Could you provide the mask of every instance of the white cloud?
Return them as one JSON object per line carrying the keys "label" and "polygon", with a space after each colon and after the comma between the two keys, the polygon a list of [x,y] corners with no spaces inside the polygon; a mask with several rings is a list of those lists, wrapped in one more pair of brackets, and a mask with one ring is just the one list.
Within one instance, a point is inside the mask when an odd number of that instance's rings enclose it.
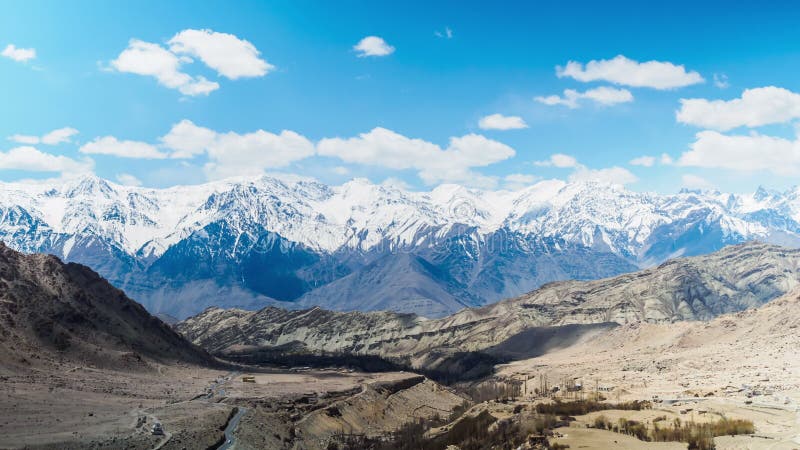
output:
{"label": "white cloud", "polygon": [[609,168],[591,169],[580,163],[574,156],[558,153],[550,156],[549,159],[542,161],[535,161],[533,165],[545,167],[568,168],[574,169],[569,177],[569,181],[598,181],[623,185],[638,181],[638,178],[625,168],[615,166]]}
{"label": "white cloud", "polygon": [[342,176],[348,175],[350,173],[349,169],[343,166],[336,166],[331,169],[333,173]]}
{"label": "white cloud", "polygon": [[18,143],[30,145],[42,144],[51,145],[55,145],[71,141],[71,137],[78,134],[78,130],[70,127],[66,127],[54,130],[40,137],[31,135],[14,135],[9,137],[9,139]]}
{"label": "white cloud", "polygon": [[758,171],[767,171],[782,176],[800,176],[800,141],[780,138],[753,133],[749,135],[725,135],[715,131],[702,131],[696,134],[696,139],[690,146],[690,150],[682,154],[676,163],[681,166],[728,169],[747,172]]}
{"label": "white cloud", "polygon": [[715,188],[713,184],[707,180],[699,176],[691,174],[686,174],[682,176],[682,186],[688,189],[693,189],[706,190]]}
{"label": "white cloud", "polygon": [[501,114],[492,114],[482,117],[479,121],[479,128],[486,130],[507,130],[528,128],[528,126],[522,118],[518,116],[505,116]]}
{"label": "white cloud", "polygon": [[0,169],[45,172],[59,172],[67,174],[72,174],[88,172],[92,170],[93,166],[93,162],[89,159],[80,161],[61,155],[55,155],[42,152],[35,148],[30,146],[22,146],[13,148],[6,152],[0,152]]}
{"label": "white cloud", "polygon": [[357,57],[380,56],[386,56],[392,54],[395,50],[395,48],[387,43],[383,38],[376,36],[367,36],[360,40],[353,48],[357,53]]}
{"label": "white cloud", "polygon": [[176,34],[168,43],[172,52],[176,54],[187,54],[198,58],[209,67],[215,70],[221,75],[233,80],[244,77],[261,77],[274,70],[275,67],[259,57],[260,53],[253,44],[234,35],[206,30],[187,29]]}
{"label": "white cloud", "polygon": [[8,44],[4,49],[0,55],[11,59],[18,62],[26,62],[35,58],[36,56],[36,50],[33,48],[18,48],[12,44]]}
{"label": "white cloud", "polygon": [[220,87],[218,83],[209,81],[201,76],[194,77],[180,70],[182,63],[191,61],[185,58],[181,58],[157,44],[145,42],[137,39],[132,39],[127,47],[115,60],[111,61],[111,66],[118,71],[153,77],[157,79],[159,83],[166,87],[179,90],[182,94],[190,96],[207,95]]}
{"label": "white cloud", "polygon": [[754,127],[770,124],[787,122],[800,117],[800,95],[786,89],[772,86],[748,89],[743,92],[741,97],[727,101],[723,100],[691,99],[681,99],[681,108],[676,114],[676,121],[696,126],[722,131],[730,130],[741,126]]}
{"label": "white cloud", "polygon": [[410,184],[399,178],[394,177],[390,177],[381,182],[381,185],[390,187],[394,187],[403,190],[408,191],[412,189],[412,187]]}
{"label": "white cloud", "polygon": [[653,167],[658,163],[662,165],[672,165],[673,161],[671,156],[663,152],[659,157],[646,155],[635,158],[629,161],[629,165],[630,164],[634,166],[649,167]]}
{"label": "white cloud", "polygon": [[109,65],[118,71],[153,77],[166,87],[179,90],[183,94],[187,96],[207,95],[220,87],[217,82],[211,81],[202,76],[193,76],[182,70],[184,65],[194,62],[192,58],[196,58],[222,76],[232,80],[248,77],[262,77],[276,68],[258,56],[261,54],[253,44],[234,35],[206,30],[187,29],[178,33],[168,41],[169,50],[158,44],[135,39],[130,40],[128,47]]}
{"label": "white cloud", "polygon": [[97,137],[92,141],[81,146],[79,152],[86,154],[96,154],[109,155],[126,158],[151,159],[165,159],[167,155],[158,150],[155,146],[144,142],[125,140],[121,141],[112,136]]}
{"label": "white cloud", "polygon": [[231,132],[218,135],[215,141],[207,150],[210,162],[205,165],[204,170],[210,178],[221,178],[244,175],[253,175],[263,173],[266,169],[284,167],[291,163],[314,155],[314,144],[303,136],[293,131],[283,130],[279,135],[262,130],[258,130],[252,133],[242,134]]}
{"label": "white cloud", "polygon": [[511,190],[519,190],[527,187],[531,185],[539,179],[539,177],[529,174],[525,174],[517,173],[506,175],[503,179],[505,188]]}
{"label": "white cloud", "polygon": [[652,156],[642,156],[633,159],[629,161],[630,164],[636,166],[651,167],[656,163],[656,158]]}
{"label": "white cloud", "polygon": [[206,152],[210,161],[203,167],[208,178],[216,179],[234,176],[262,174],[267,169],[285,167],[293,162],[315,155],[314,144],[306,138],[292,131],[284,130],[279,135],[262,130],[244,134],[239,134],[234,132],[220,133],[210,129],[198,126],[186,119],[172,127],[169,133],[161,138],[162,146],[173,151],[171,158],[189,158]]}
{"label": "white cloud", "polygon": [[715,73],[714,75],[713,73],[713,82],[714,86],[721,89],[725,89],[730,86],[727,75],[723,74],[719,74]]}
{"label": "white cloud", "polygon": [[564,90],[563,96],[554,95],[546,96],[538,96],[533,99],[536,101],[550,106],[561,105],[566,106],[571,109],[575,109],[580,107],[580,101],[585,99],[593,101],[601,105],[609,106],[621,103],[632,102],[634,98],[630,91],[626,90],[603,86],[580,92],[575,90],[569,89]]}
{"label": "white cloud", "polygon": [[193,122],[184,119],[172,127],[168,134],[164,136],[160,139],[163,146],[172,150],[171,158],[192,158],[197,155],[204,153],[206,149],[213,145],[217,137],[217,133],[207,128],[197,126]]}
{"label": "white cloud", "polygon": [[616,166],[608,168],[596,169],[590,169],[580,165],[569,177],[569,181],[597,181],[614,184],[624,185],[636,182],[638,178],[628,170],[624,168]]}
{"label": "white cloud", "polygon": [[548,160],[540,161],[535,161],[533,165],[545,167],[568,168],[573,168],[578,166],[577,159],[572,156],[565,154],[560,153],[556,153],[551,155]]}
{"label": "white cloud", "polygon": [[219,89],[219,84],[208,80],[201,76],[196,76],[193,81],[178,88],[181,93],[188,96],[207,95],[216,90]]}
{"label": "white cloud", "polygon": [[318,153],[323,156],[335,157],[347,162],[379,166],[395,169],[415,169],[426,184],[434,184],[438,182],[460,182],[478,186],[491,186],[497,183],[495,179],[475,173],[471,169],[477,167],[483,167],[509,158],[515,155],[515,151],[509,146],[476,134],[450,138],[449,145],[444,149],[437,145],[421,139],[412,139],[387,129],[379,127],[350,139],[336,138],[322,139],[317,146]]}
{"label": "white cloud", "polygon": [[42,136],[41,141],[43,144],[50,145],[56,145],[62,143],[70,142],[72,136],[78,134],[78,130],[70,127],[65,127],[58,129],[54,130]]}
{"label": "white cloud", "polygon": [[556,67],[557,77],[570,77],[582,82],[605,81],[620,85],[636,87],[647,87],[657,89],[670,89],[705,82],[699,73],[693,71],[687,72],[684,66],[666,62],[653,61],[641,62],[629,59],[622,55],[609,60],[592,60],[584,66],[581,62],[569,61],[565,67]]}
{"label": "white cloud", "polygon": [[143,182],[136,177],[130,174],[125,173],[121,173],[116,175],[117,181],[121,184],[129,186],[141,186]]}
{"label": "white cloud", "polygon": [[434,32],[435,36],[446,39],[452,39],[453,35],[453,30],[448,27],[444,27],[446,28],[442,31],[438,31],[438,30]]}
{"label": "white cloud", "polygon": [[34,145],[39,144],[41,140],[39,136],[14,134],[7,139],[22,144],[30,145]]}

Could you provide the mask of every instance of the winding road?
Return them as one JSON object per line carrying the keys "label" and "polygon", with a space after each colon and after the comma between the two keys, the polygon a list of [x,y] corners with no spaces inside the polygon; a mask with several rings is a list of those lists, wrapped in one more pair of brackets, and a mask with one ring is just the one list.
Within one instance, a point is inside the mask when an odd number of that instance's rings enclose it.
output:
{"label": "winding road", "polygon": [[238,406],[236,414],[233,417],[228,423],[225,429],[225,441],[217,450],[227,450],[235,448],[235,438],[234,433],[239,424],[240,421],[244,415],[247,411],[247,408],[239,407]]}

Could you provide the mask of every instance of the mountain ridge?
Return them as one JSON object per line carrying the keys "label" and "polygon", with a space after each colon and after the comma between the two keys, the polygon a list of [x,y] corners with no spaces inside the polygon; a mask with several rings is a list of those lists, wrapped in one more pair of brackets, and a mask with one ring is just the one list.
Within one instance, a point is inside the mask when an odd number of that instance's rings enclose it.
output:
{"label": "mountain ridge", "polygon": [[0,340],[2,371],[10,371],[19,368],[30,370],[31,366],[48,363],[61,364],[68,361],[97,367],[142,370],[147,368],[146,360],[199,365],[219,365],[208,353],[188,342],[168,325],[152,315],[89,268],[75,263],[64,263],[52,255],[18,253],[0,242]]}
{"label": "mountain ridge", "polygon": [[671,260],[657,267],[602,280],[553,282],[522,296],[478,308],[467,309],[440,319],[428,319],[414,315],[385,312],[332,312],[317,307],[297,312],[271,307],[258,311],[229,310],[211,308],[178,324],[176,328],[189,339],[212,352],[222,353],[239,348],[275,347],[300,342],[310,351],[377,354],[386,357],[410,356],[415,364],[428,364],[432,355],[487,351],[492,348],[501,348],[521,334],[544,328],[644,322],[665,323],[688,320],[705,320],[759,306],[797,288],[800,283],[800,251],[759,243],[749,243],[729,247],[709,255]]}
{"label": "mountain ridge", "polygon": [[334,187],[304,178],[263,176],[160,189],[123,186],[92,176],[40,184],[0,183],[0,238],[19,251],[52,253],[65,260],[87,264],[153,311],[183,318],[202,311],[215,297],[221,306],[256,309],[270,304],[295,308],[309,307],[308,298],[329,309],[348,310],[369,308],[352,299],[369,296],[380,285],[356,283],[362,287],[347,300],[319,288],[346,278],[369,279],[370,264],[402,264],[403,255],[411,254],[433,270],[412,271],[420,284],[443,287],[428,290],[424,297],[412,292],[372,303],[377,307],[407,312],[425,304],[420,313],[434,317],[452,313],[462,306],[476,306],[519,295],[553,280],[603,278],[655,265],[671,257],[705,254],[731,244],[755,239],[795,247],[800,245],[800,191],[773,192],[761,189],[752,194],[687,191],[671,195],[633,192],[619,186],[590,182],[542,181],[517,191],[486,191],[444,184],[428,192],[414,192],[357,179]]}

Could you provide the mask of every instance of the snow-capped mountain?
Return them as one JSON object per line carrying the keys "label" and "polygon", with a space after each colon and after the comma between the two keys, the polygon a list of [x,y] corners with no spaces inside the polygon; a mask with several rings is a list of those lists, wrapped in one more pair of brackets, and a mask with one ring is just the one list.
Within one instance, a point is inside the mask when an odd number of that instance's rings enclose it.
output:
{"label": "snow-capped mountain", "polygon": [[0,238],[16,250],[53,253],[69,261],[85,262],[152,310],[183,317],[212,305],[256,308],[272,302],[292,307],[316,304],[340,310],[386,308],[434,316],[524,293],[546,282],[568,278],[587,279],[609,276],[662,262],[669,257],[708,253],[728,244],[754,239],[786,245],[800,246],[800,190],[781,193],[762,189],[746,195],[686,191],[672,195],[632,192],[618,186],[595,183],[567,183],[556,180],[543,181],[518,191],[485,191],[444,184],[428,192],[413,192],[357,179],[338,187],[300,178],[267,176],[161,189],[121,186],[93,176],[54,184],[0,183]]}

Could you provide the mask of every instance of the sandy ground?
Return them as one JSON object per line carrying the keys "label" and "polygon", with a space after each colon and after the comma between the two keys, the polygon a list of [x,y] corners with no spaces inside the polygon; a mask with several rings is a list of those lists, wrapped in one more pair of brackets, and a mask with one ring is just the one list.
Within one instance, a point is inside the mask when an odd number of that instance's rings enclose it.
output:
{"label": "sandy ground", "polygon": [[677,442],[643,442],[633,437],[604,430],[579,428],[573,427],[563,427],[555,429],[555,432],[560,433],[563,437],[551,439],[551,443],[556,443],[570,446],[570,448],[577,448],[591,450],[621,449],[626,450],[648,449],[661,450],[686,450],[686,444]]}
{"label": "sandy ground", "polygon": [[[246,405],[248,410],[236,432],[239,449],[325,449],[335,434],[343,432],[377,436],[393,431],[414,418],[430,418],[436,415],[447,415],[465,400],[453,392],[415,374],[406,372],[374,373],[370,374],[340,370],[311,370],[295,373],[244,373],[236,377],[226,388],[227,402]],[[242,376],[253,375],[256,383],[244,383]]]}
{"label": "sandy ground", "polygon": [[[0,388],[0,448],[31,447],[74,448],[152,448],[165,438],[149,434],[149,428],[154,421],[162,421],[165,430],[174,437],[162,448],[172,448],[174,442],[179,442],[182,434],[190,435],[193,442],[215,442],[219,433],[212,430],[225,423],[230,407],[209,402],[191,401],[209,385],[210,381],[225,374],[222,372],[194,367],[156,366],[156,370],[145,372],[120,372],[82,367],[73,367],[60,372],[30,370],[27,374],[4,376]],[[192,420],[179,427],[183,420],[189,416]]]}
{"label": "sandy ground", "polygon": [[498,376],[519,379],[529,378],[528,391],[540,386],[540,378],[546,376],[551,386],[565,378],[580,381],[590,395],[598,388],[610,390],[600,393],[610,400],[650,400],[656,397],[664,402],[655,406],[673,415],[700,420],[725,417],[750,419],[755,423],[757,437],[717,438],[717,448],[800,448],[800,332],[800,303],[795,295],[774,301],[763,308],[720,317],[710,322],[684,322],[669,324],[634,324],[621,327],[536,358],[515,362],[501,367]]}
{"label": "sandy ground", "polygon": [[[284,371],[272,373],[243,372],[230,381],[226,387],[226,396],[234,402],[239,399],[270,398],[308,394],[319,394],[344,391],[355,389],[365,384],[386,381],[395,381],[414,376],[416,374],[400,372],[380,373],[364,373],[333,369],[331,370],[313,370],[289,372]],[[255,383],[246,383],[242,381],[243,376],[251,376],[255,377]]]}
{"label": "sandy ground", "polygon": [[[421,418],[436,413],[438,407],[445,413],[463,399],[429,381],[408,381],[418,379],[417,375],[403,372],[370,374],[341,370],[231,372],[184,366],[163,366],[150,362],[147,370],[138,372],[121,372],[78,366],[64,366],[57,370],[32,369],[19,375],[8,374],[0,378],[0,448],[82,449],[87,448],[170,449],[213,448],[220,444],[234,406],[247,409],[234,433],[237,449],[323,448],[331,434],[345,427],[377,434],[396,428],[418,411]],[[148,431],[156,420],[163,425],[165,436],[154,436]],[[330,417],[324,410],[333,405],[341,416]],[[256,383],[244,383],[241,378],[247,375],[254,375]],[[383,414],[378,420],[375,407],[379,404]]]}

